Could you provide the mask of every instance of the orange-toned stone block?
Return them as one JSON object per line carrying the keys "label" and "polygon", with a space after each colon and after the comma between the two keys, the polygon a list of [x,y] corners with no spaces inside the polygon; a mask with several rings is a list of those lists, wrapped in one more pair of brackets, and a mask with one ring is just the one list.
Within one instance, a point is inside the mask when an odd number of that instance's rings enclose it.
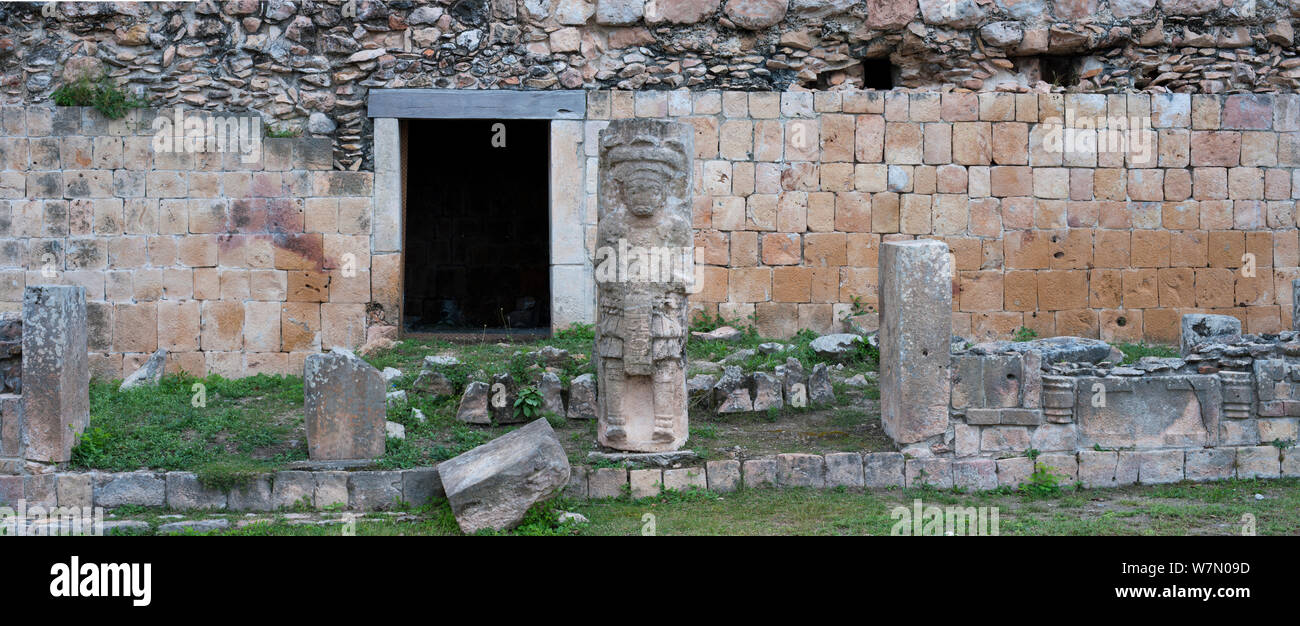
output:
{"label": "orange-toned stone block", "polygon": [[1170,232],[1161,230],[1133,230],[1130,250],[1130,262],[1133,267],[1168,267],[1170,258],[1169,250],[1170,240]]}
{"label": "orange-toned stone block", "polygon": [[1056,311],[1087,307],[1089,298],[1088,279],[1087,272],[1080,270],[1049,270],[1039,272],[1037,277],[1038,289],[1038,304],[1040,310]]}
{"label": "orange-toned stone block", "polygon": [[355,349],[364,344],[366,328],[365,319],[365,305],[358,303],[325,303],[320,306],[322,346]]}
{"label": "orange-toned stone block", "polygon": [[168,350],[169,354],[173,352],[191,352],[199,350],[200,324],[200,307],[198,301],[189,300],[187,301],[162,301],[157,303],[158,329],[158,347]]}
{"label": "orange-toned stone block", "polygon": [[118,352],[154,352],[158,347],[157,302],[134,304],[118,304],[114,306],[113,319],[114,324],[113,341],[113,351]]}
{"label": "orange-toned stone block", "polygon": [[1023,324],[1023,314],[1019,312],[981,312],[972,315],[972,339],[978,342],[1010,338]]}
{"label": "orange-toned stone block", "polygon": [[1154,269],[1131,269],[1122,271],[1123,287],[1123,306],[1127,309],[1156,308],[1159,304],[1158,272]]}
{"label": "orange-toned stone block", "polygon": [[1208,263],[1211,267],[1228,267],[1233,268],[1240,267],[1242,263],[1242,256],[1246,253],[1245,240],[1245,233],[1239,231],[1227,230],[1225,231],[1209,231],[1207,245]]}
{"label": "orange-toned stone block", "polygon": [[313,302],[287,302],[281,305],[281,350],[286,352],[299,351],[318,351],[322,348],[321,327],[321,304]]}
{"label": "orange-toned stone block", "polygon": [[1089,309],[1077,309],[1065,311],[1055,311],[1056,334],[1064,336],[1077,336],[1091,338],[1099,338],[1099,332],[1098,317],[1096,311]]}
{"label": "orange-toned stone block", "polygon": [[1124,268],[1130,266],[1130,257],[1129,253],[1131,237],[1130,231],[1112,230],[1096,230],[1095,234],[1093,256],[1094,267],[1113,268]]}
{"label": "orange-toned stone block", "polygon": [[999,271],[969,271],[960,273],[959,306],[961,311],[999,311],[1003,309],[1003,274]]}
{"label": "orange-toned stone block", "polygon": [[1207,265],[1208,235],[1205,231],[1177,231],[1171,233],[1170,242],[1170,265],[1174,267],[1202,267]]}
{"label": "orange-toned stone block", "polygon": [[237,351],[243,349],[244,303],[234,301],[210,301],[203,301],[201,312],[201,347],[203,351]]}
{"label": "orange-toned stone block", "polygon": [[772,268],[772,300],[778,302],[809,302],[811,293],[812,269],[807,267],[798,267],[785,266]]}
{"label": "orange-toned stone block", "polygon": [[792,233],[765,233],[762,238],[762,260],[765,265],[791,265],[798,264],[802,257],[801,240],[799,235]]}
{"label": "orange-toned stone block", "polygon": [[1123,289],[1122,282],[1123,270],[1117,269],[1096,269],[1089,272],[1089,286],[1090,290],[1089,305],[1093,308],[1117,308],[1121,306]]}
{"label": "orange-toned stone block", "polygon": [[1200,308],[1229,307],[1233,306],[1234,292],[1234,273],[1231,269],[1219,268],[1195,268],[1196,306]]}
{"label": "orange-toned stone block", "polygon": [[728,282],[729,294],[729,300],[733,302],[764,302],[770,299],[771,283],[771,269],[766,267],[756,267],[752,268],[731,268]]}
{"label": "orange-toned stone block", "polygon": [[1115,343],[1129,342],[1134,343],[1143,341],[1143,310],[1125,309],[1123,310],[1103,310],[1098,312],[1100,337],[1104,341]]}
{"label": "orange-toned stone block", "polygon": [[1159,306],[1163,308],[1190,308],[1196,306],[1195,278],[1195,271],[1189,267],[1174,267],[1158,269]]}

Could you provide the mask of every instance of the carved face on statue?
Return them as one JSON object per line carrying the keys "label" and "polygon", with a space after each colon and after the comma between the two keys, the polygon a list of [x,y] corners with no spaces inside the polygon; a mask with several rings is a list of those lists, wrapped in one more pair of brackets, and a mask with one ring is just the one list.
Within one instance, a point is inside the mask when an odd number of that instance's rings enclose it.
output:
{"label": "carved face on statue", "polygon": [[667,198],[666,177],[651,164],[647,163],[642,167],[630,171],[626,178],[618,181],[618,188],[620,199],[632,214],[639,217],[649,217],[665,204]]}

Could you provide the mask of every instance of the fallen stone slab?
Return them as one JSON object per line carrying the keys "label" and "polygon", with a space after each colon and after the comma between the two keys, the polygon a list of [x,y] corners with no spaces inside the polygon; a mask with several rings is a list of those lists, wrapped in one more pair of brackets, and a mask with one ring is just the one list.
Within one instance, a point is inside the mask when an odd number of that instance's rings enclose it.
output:
{"label": "fallen stone slab", "polygon": [[462,422],[473,424],[491,424],[491,416],[488,411],[488,396],[489,388],[486,382],[479,381],[472,381],[466,387],[457,412],[457,419]]}
{"label": "fallen stone slab", "polygon": [[336,348],[329,353],[313,354],[306,358],[304,373],[305,416],[309,456],[314,460],[367,459],[380,457],[385,453],[386,433],[385,429],[386,415],[385,383],[379,370],[347,350]]}
{"label": "fallen stone slab", "polygon": [[570,384],[569,401],[567,412],[567,419],[583,419],[587,420],[596,419],[597,415],[596,406],[596,386],[594,376],[590,374],[583,374],[573,379]]}
{"label": "fallen stone slab", "polygon": [[167,351],[162,348],[153,353],[145,363],[123,381],[119,387],[119,391],[124,391],[138,387],[158,385],[164,373]]}
{"label": "fallen stone slab", "polygon": [[530,507],[559,493],[567,484],[570,473],[567,455],[546,419],[538,419],[518,429],[438,465],[437,470],[447,497],[461,530],[469,535],[483,529],[504,530],[517,526]]}
{"label": "fallen stone slab", "polygon": [[698,456],[694,451],[688,450],[642,453],[613,453],[594,451],[588,453],[587,460],[595,462],[603,461],[627,465],[640,465],[662,467],[670,467],[678,463],[689,462],[697,460]]}
{"label": "fallen stone slab", "polygon": [[839,333],[837,334],[823,335],[810,342],[809,346],[817,355],[824,358],[843,359],[853,352],[856,348],[856,344],[864,340],[861,336],[849,333]]}
{"label": "fallen stone slab", "polygon": [[736,328],[728,326],[721,326],[711,331],[705,332],[692,332],[692,338],[700,340],[711,341],[725,341],[729,342],[736,341],[743,337],[744,333]]}

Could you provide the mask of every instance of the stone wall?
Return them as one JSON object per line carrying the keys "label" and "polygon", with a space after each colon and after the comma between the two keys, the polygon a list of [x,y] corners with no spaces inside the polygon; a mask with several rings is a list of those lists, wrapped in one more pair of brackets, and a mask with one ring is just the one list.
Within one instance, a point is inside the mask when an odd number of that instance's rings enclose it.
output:
{"label": "stone wall", "polygon": [[154,148],[153,110],[136,110],[123,120],[109,121],[90,108],[3,107],[0,219],[0,308],[17,311],[25,285],[66,284],[85,286],[92,374],[108,379],[130,375],[156,348],[168,349],[168,370],[241,376],[260,372],[301,374],[304,357],[326,346],[356,347],[364,341],[372,276],[400,293],[398,264],[371,258],[373,173],[331,171],[329,140],[312,138],[264,139],[259,161],[246,163],[234,152],[162,152]]}
{"label": "stone wall", "polygon": [[[104,72],[160,106],[177,105],[224,111],[254,110],[278,127],[295,128],[334,139],[333,165],[341,169],[371,168],[366,96],[374,88],[541,89],[700,89],[785,90],[872,86],[881,78],[901,87],[1000,90],[1048,89],[1042,78],[1079,91],[1113,92],[1136,89],[1185,92],[1288,91],[1300,86],[1291,20],[1300,8],[1284,1],[1167,0],[785,0],[445,0],[438,1],[308,0],[197,2],[64,2],[48,15],[38,3],[6,3],[0,10],[0,87],[7,103],[43,103],[65,78],[65,70]],[[1069,57],[1060,69],[1046,57]],[[870,60],[888,64],[876,70]]]}
{"label": "stone wall", "polygon": [[[593,139],[604,118],[669,116],[696,126],[696,242],[705,284],[693,298],[696,308],[743,320],[752,314],[761,333],[782,338],[803,327],[829,333],[854,311],[853,301],[872,309],[877,299],[880,242],[928,236],[946,241],[955,256],[953,333],[978,340],[1007,336],[1023,325],[1043,336],[1074,335],[1121,341],[1177,342],[1179,315],[1200,310],[1240,317],[1250,332],[1274,332],[1291,326],[1290,280],[1297,276],[1296,165],[1300,163],[1300,99],[1293,95],[911,93],[870,91],[760,93],[615,91],[590,93],[587,120],[588,194],[595,192]],[[1051,134],[1079,120],[1110,117],[1149,122],[1127,150],[1055,149]]]}

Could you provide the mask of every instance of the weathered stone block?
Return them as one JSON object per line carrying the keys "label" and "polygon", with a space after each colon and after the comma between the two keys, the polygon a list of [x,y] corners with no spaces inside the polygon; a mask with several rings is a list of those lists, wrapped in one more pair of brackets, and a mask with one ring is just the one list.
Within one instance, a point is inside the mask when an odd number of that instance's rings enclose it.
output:
{"label": "weathered stone block", "polygon": [[316,480],[311,471],[281,471],[274,474],[272,486],[272,506],[277,510],[293,509],[302,506],[310,509],[315,507]]}
{"label": "weathered stone block", "polygon": [[583,500],[588,499],[588,468],[585,466],[571,466],[570,478],[563,492],[563,496],[576,499]]}
{"label": "weathered stone block", "polygon": [[1272,445],[1236,448],[1237,458],[1236,462],[1238,478],[1276,478],[1280,476],[1280,450]]}
{"label": "weathered stone block", "polygon": [[997,476],[999,486],[1017,487],[1022,483],[1027,481],[1033,472],[1033,463],[1028,457],[1013,457],[997,460]]}
{"label": "weathered stone block", "polygon": [[1226,479],[1231,478],[1235,475],[1234,468],[1236,453],[1232,448],[1212,448],[1210,449],[1190,450],[1185,453],[1185,479],[1191,481],[1202,481]]}
{"label": "weathered stone block", "polygon": [[376,459],[384,454],[386,441],[385,429],[386,415],[385,385],[381,372],[346,349],[336,348],[329,353],[309,355],[306,359],[304,373],[305,416],[309,456],[314,460]]}
{"label": "weathered stone block", "polygon": [[1293,448],[1281,452],[1280,472],[1280,476],[1290,478],[1300,477],[1300,452]]}
{"label": "weathered stone block", "polygon": [[488,397],[489,410],[496,424],[511,424],[523,422],[527,419],[521,414],[517,414],[514,405],[516,397],[517,386],[511,374],[507,373],[494,374]]}
{"label": "weathered stone block", "polygon": [[23,397],[17,394],[0,394],[0,456],[17,457],[23,454],[23,437],[24,431],[23,408]]}
{"label": "weathered stone block", "polygon": [[952,291],[953,261],[946,244],[935,240],[911,240],[882,243],[879,260],[880,380],[882,422],[886,433],[899,443],[916,443],[947,430],[950,381],[949,365],[952,328]]}
{"label": "weathered stone block", "polygon": [[1140,452],[1138,479],[1139,484],[1164,484],[1178,482],[1184,478],[1185,459],[1183,450],[1153,450]]}
{"label": "weathered stone block", "polygon": [[1204,342],[1216,342],[1229,343],[1240,339],[1242,328],[1241,320],[1233,316],[1205,314],[1185,314],[1181,317],[1180,332],[1180,351],[1183,356],[1190,354],[1197,344]]}
{"label": "weathered stone block", "polygon": [[928,485],[940,489],[950,489],[953,485],[953,469],[951,460],[942,458],[923,458],[921,459],[907,459],[905,465],[905,486],[909,488],[924,485]]}
{"label": "weathered stone block", "polygon": [[57,498],[56,475],[52,473],[23,475],[23,497],[29,506],[37,506],[51,508],[57,506]]}
{"label": "weathered stone block", "polygon": [[678,491],[684,491],[692,488],[702,490],[707,489],[706,470],[702,467],[669,468],[663,471],[663,484],[665,490]]}
{"label": "weathered stone block", "polygon": [[320,471],[312,473],[315,483],[314,501],[316,508],[320,510],[342,506],[347,506],[349,501],[348,486],[348,471]]}
{"label": "weathered stone block", "polygon": [[357,471],[349,473],[349,507],[354,510],[366,511],[377,510],[385,510],[393,508],[402,500],[402,472],[392,471]]}
{"label": "weathered stone block", "polygon": [[825,461],[821,455],[795,453],[797,454],[777,454],[777,484],[783,487],[802,487],[821,488],[825,487]]}
{"label": "weathered stone block", "polygon": [[1033,431],[1030,440],[1030,447],[1046,452],[1053,451],[1074,451],[1078,448],[1075,427],[1070,424],[1044,424]]}
{"label": "weathered stone block", "polygon": [[706,477],[709,490],[718,493],[726,493],[735,491],[741,486],[741,462],[736,460],[724,460],[720,461],[706,461]]}
{"label": "weathered stone block", "polygon": [[629,481],[631,497],[635,499],[654,497],[659,495],[663,486],[663,471],[659,469],[634,469],[629,471]]}
{"label": "weathered stone block", "polygon": [[433,500],[446,498],[439,474],[435,468],[416,468],[402,471],[402,500],[413,506],[421,506]]}
{"label": "weathered stone block", "polygon": [[1253,446],[1261,443],[1258,427],[1258,420],[1252,419],[1245,419],[1241,420],[1225,420],[1220,423],[1220,445],[1227,446]]}
{"label": "weathered stone block", "polygon": [[[457,419],[462,422],[474,424],[491,424],[491,416],[488,410],[488,404],[489,386],[483,381],[471,381],[466,386],[457,413]],[[569,411],[572,413],[572,406]]]}
{"label": "weathered stone block", "polygon": [[620,468],[597,468],[588,473],[589,497],[593,499],[608,498],[617,498],[624,494],[623,488],[628,484],[628,473],[626,469]]}
{"label": "weathered stone block", "polygon": [[437,469],[451,507],[463,532],[471,533],[488,528],[499,530],[511,528],[518,524],[530,507],[559,493],[568,483],[570,468],[566,454],[546,419],[537,420],[438,465]]}
{"label": "weathered stone block", "polygon": [[743,481],[746,488],[771,487],[777,485],[778,463],[774,458],[747,459],[743,464]]}
{"label": "weathered stone block", "polygon": [[168,472],[166,476],[166,490],[167,506],[174,510],[225,509],[227,505],[227,496],[224,491],[203,486],[199,481],[196,474],[189,472]]}
{"label": "weathered stone block", "polygon": [[273,491],[271,483],[272,475],[265,474],[257,476],[247,485],[230,489],[227,494],[228,500],[228,509],[234,511],[269,511],[274,510]]}
{"label": "weathered stone block", "polygon": [[57,475],[56,486],[56,493],[58,505],[62,507],[89,507],[94,505],[92,475],[87,473],[64,473]]}
{"label": "weathered stone block", "polygon": [[26,287],[23,298],[22,375],[24,386],[22,395],[24,435],[26,459],[43,462],[68,462],[75,438],[85,430],[89,419],[89,365],[87,347],[86,296],[84,286],[34,285]]}
{"label": "weathered stone block", "polygon": [[848,487],[859,488],[864,486],[863,459],[859,453],[829,453],[824,456],[826,470],[825,481],[827,487]]}
{"label": "weathered stone block", "polygon": [[1079,472],[1077,459],[1075,453],[1050,453],[1043,454],[1038,458],[1038,462],[1048,467],[1050,472],[1055,475],[1062,478],[1062,484],[1066,484],[1077,482]]}
{"label": "weathered stone block", "polygon": [[1218,377],[1210,375],[1079,378],[1074,413],[1077,421],[1080,447],[1100,446],[1113,448],[1132,447],[1143,449],[1174,447],[1212,446],[1218,443],[1221,390]]}
{"label": "weathered stone block", "polygon": [[870,453],[863,455],[864,485],[869,488],[885,488],[902,486],[904,482],[904,475],[905,457],[899,452],[882,452],[880,453]]}
{"label": "weathered stone block", "polygon": [[596,419],[596,390],[594,377],[590,374],[584,374],[572,379],[570,386],[569,401],[567,417],[571,419]]}
{"label": "weathered stone block", "polygon": [[94,501],[96,506],[111,508],[126,505],[161,507],[166,504],[166,481],[151,472],[128,472],[126,473],[99,473],[95,474]]}
{"label": "weathered stone block", "polygon": [[998,486],[996,462],[991,459],[972,459],[961,461],[953,461],[952,466],[953,482],[954,486],[976,491],[994,490]]}
{"label": "weathered stone block", "polygon": [[1084,450],[1078,453],[1078,477],[1081,484],[1087,488],[1110,487],[1116,486],[1116,470],[1118,459],[1117,453],[1113,451]]}

